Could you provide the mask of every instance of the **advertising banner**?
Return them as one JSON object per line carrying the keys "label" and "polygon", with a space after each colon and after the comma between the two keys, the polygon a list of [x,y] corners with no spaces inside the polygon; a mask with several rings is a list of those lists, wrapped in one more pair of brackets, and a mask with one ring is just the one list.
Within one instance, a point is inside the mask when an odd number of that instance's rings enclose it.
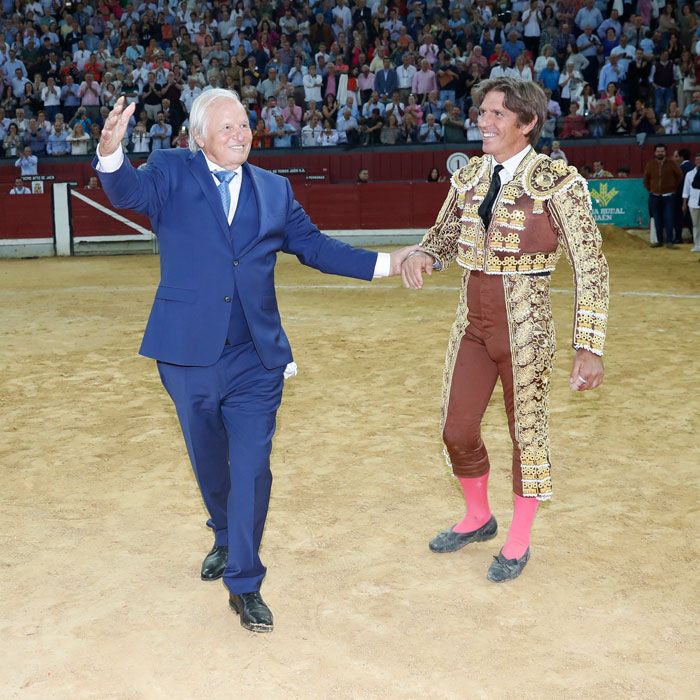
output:
{"label": "advertising banner", "polygon": [[614,179],[598,179],[589,181],[588,185],[593,205],[594,216],[597,223],[629,228],[645,228],[649,226],[648,200],[648,194],[641,179],[623,178]]}

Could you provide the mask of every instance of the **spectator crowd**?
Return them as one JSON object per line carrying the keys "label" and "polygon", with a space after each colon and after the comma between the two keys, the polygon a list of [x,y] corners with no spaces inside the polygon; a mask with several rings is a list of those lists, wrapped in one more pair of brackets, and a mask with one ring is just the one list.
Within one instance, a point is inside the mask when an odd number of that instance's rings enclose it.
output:
{"label": "spectator crowd", "polygon": [[483,79],[505,75],[541,83],[549,98],[549,112],[541,143],[549,147],[556,139],[651,134],[700,133],[700,2],[653,0],[282,0],[276,2],[169,0],[88,0],[0,0],[0,139],[5,157],[15,159],[24,173],[36,168],[36,158],[94,153],[106,117],[120,95],[138,105],[123,144],[133,154],[188,145],[188,113],[196,96],[216,86],[237,90],[248,112],[255,149],[479,141],[477,108],[472,105],[471,90]]}

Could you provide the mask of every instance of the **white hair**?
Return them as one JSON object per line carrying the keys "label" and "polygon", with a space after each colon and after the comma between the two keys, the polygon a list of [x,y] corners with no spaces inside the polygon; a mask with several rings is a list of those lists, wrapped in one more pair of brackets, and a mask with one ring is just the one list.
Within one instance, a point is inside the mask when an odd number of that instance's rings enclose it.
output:
{"label": "white hair", "polygon": [[227,100],[242,105],[239,95],[235,91],[221,88],[213,88],[202,93],[193,101],[189,118],[189,147],[192,152],[197,152],[200,148],[196,140],[198,137],[203,138],[205,134],[208,120],[207,113],[210,107],[215,101],[222,100]]}

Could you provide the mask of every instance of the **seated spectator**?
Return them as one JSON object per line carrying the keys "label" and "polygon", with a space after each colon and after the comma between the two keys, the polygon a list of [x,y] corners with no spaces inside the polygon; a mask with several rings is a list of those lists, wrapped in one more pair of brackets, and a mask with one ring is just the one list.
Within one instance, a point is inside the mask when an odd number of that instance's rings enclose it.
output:
{"label": "seated spectator", "polygon": [[542,71],[546,69],[549,64],[550,59],[554,59],[554,67],[558,69],[558,65],[555,57],[553,48],[551,44],[544,44],[538,56],[537,53],[533,69],[536,80],[540,81],[542,80],[541,75]]}
{"label": "seated spectator", "polygon": [[278,114],[275,118],[275,124],[274,129],[271,129],[270,132],[273,138],[273,148],[290,148],[293,146],[292,137],[297,133],[291,124],[285,122],[282,114]]}
{"label": "seated spectator", "polygon": [[570,112],[564,119],[563,129],[561,135],[562,138],[581,138],[588,135],[588,130],[586,126],[585,116],[579,114],[579,106],[577,102],[572,102],[570,106]]}
{"label": "seated spectator", "polygon": [[579,108],[579,112],[583,117],[587,117],[592,112],[597,100],[589,83],[584,83],[582,91],[576,99]]}
{"label": "seated spectator", "polygon": [[89,132],[90,140],[88,150],[88,154],[95,154],[101,137],[101,132],[102,130],[99,124],[94,123],[90,125],[90,134]]}
{"label": "seated spectator", "polygon": [[328,121],[334,129],[337,120],[339,105],[335,98],[335,94],[327,94],[322,107],[322,111],[324,122],[324,131],[325,129],[325,122]]}
{"label": "seated spectator", "polygon": [[300,136],[303,113],[301,106],[296,105],[294,97],[289,97],[287,106],[281,112],[283,119],[286,124],[290,124],[293,128],[295,137]]}
{"label": "seated spectator", "polygon": [[405,105],[400,100],[400,93],[396,90],[392,96],[392,101],[385,106],[385,118],[392,114],[396,117],[397,122],[400,126],[402,125],[405,111]]}
{"label": "seated spectator", "polygon": [[182,125],[177,134],[172,138],[171,145],[175,148],[189,148],[189,134],[186,126]]}
{"label": "seated spectator", "polygon": [[533,81],[533,74],[531,66],[527,63],[523,54],[520,54],[515,60],[514,66],[511,70],[511,74],[514,78],[525,81]]}
{"label": "seated spectator", "polygon": [[444,134],[442,126],[435,118],[434,114],[430,113],[426,116],[426,121],[420,128],[418,134],[419,141],[425,143],[437,143],[442,142]]}
{"label": "seated spectator", "polygon": [[85,189],[94,190],[101,190],[101,188],[98,177],[94,175],[90,176],[87,184]]}
{"label": "seated spectator", "polygon": [[71,149],[71,155],[87,155],[90,142],[90,136],[84,132],[83,122],[77,122],[74,127],[73,132],[67,137],[67,141],[70,143]]}
{"label": "seated spectator", "polygon": [[616,176],[618,178],[626,178],[630,176],[630,171],[629,167],[625,166],[620,166],[617,171]]}
{"label": "seated spectator", "polygon": [[356,182],[358,184],[365,184],[369,183],[369,173],[367,168],[361,168],[358,172]]}
{"label": "seated spectator", "polygon": [[606,91],[600,97],[599,102],[603,103],[605,109],[608,113],[613,114],[618,106],[624,104],[622,97],[618,90],[618,86],[612,82],[607,85]]}
{"label": "seated spectator", "polygon": [[441,175],[439,169],[433,166],[429,172],[426,181],[429,182],[441,182],[446,181],[446,177]]}
{"label": "seated spectator", "polygon": [[605,109],[606,105],[602,102],[597,102],[594,106],[593,110],[586,119],[586,123],[590,138],[601,138],[607,135],[610,124],[610,119],[609,112]]}
{"label": "seated spectator", "polygon": [[478,118],[479,110],[475,105],[469,108],[468,116],[465,121],[464,126],[466,138],[467,142],[480,141],[482,137],[478,125]]}
{"label": "seated spectator", "polygon": [[548,59],[545,68],[539,73],[539,81],[543,88],[549,89],[553,93],[557,92],[559,89],[561,75],[556,63],[556,61],[553,57]]}
{"label": "seated spectator", "polygon": [[558,140],[554,140],[551,145],[550,158],[553,160],[563,160],[565,164],[568,164],[568,160],[564,152],[561,148],[561,144]]}
{"label": "seated spectator", "polygon": [[318,117],[315,113],[311,115],[308,123],[301,129],[301,143],[302,147],[313,147],[320,146],[323,130]]}
{"label": "seated spectator", "polygon": [[685,121],[683,117],[676,101],[672,101],[669,105],[667,112],[662,116],[661,125],[664,130],[663,134],[679,134],[685,130]]}
{"label": "seated spectator", "polygon": [[422,107],[424,119],[430,114],[434,116],[436,121],[439,121],[443,111],[443,104],[439,101],[438,94],[438,90],[429,92],[422,104]]}
{"label": "seated spectator", "polygon": [[612,115],[610,125],[610,135],[625,136],[630,134],[632,129],[630,120],[626,114],[626,112],[624,104],[619,104],[615,109]]}
{"label": "seated spectator", "polygon": [[11,195],[15,195],[32,194],[31,189],[25,185],[21,177],[17,177],[15,181],[14,187],[10,189],[9,194]]}
{"label": "seated spectator", "polygon": [[655,113],[653,109],[642,106],[642,110],[636,110],[633,114],[631,120],[633,130],[635,134],[642,134],[653,135],[658,133],[660,126],[657,122]]}
{"label": "seated spectator", "polygon": [[262,119],[258,119],[253,130],[252,143],[252,148],[256,149],[260,148],[265,149],[270,148],[271,144],[271,139],[270,132],[266,125],[265,121]]}
{"label": "seated spectator", "polygon": [[44,130],[38,127],[37,120],[33,118],[29,120],[29,125],[22,138],[24,146],[29,146],[34,154],[38,156],[45,154],[46,150],[48,135]]}
{"label": "seated spectator", "polygon": [[22,147],[22,140],[16,125],[13,121],[8,127],[3,142],[4,154],[6,158],[16,158],[20,152]]}
{"label": "seated spectator", "polygon": [[335,146],[338,144],[338,133],[330,121],[327,118],[324,122],[323,129],[319,145],[324,147]]}
{"label": "seated spectator", "polygon": [[614,176],[610,172],[604,169],[603,165],[601,160],[595,160],[593,163],[592,172],[590,178],[591,179],[611,178]]}
{"label": "seated spectator", "polygon": [[424,116],[422,106],[418,103],[415,95],[411,94],[408,97],[408,102],[403,113],[404,118],[411,118],[414,126],[418,128],[424,123]]}
{"label": "seated spectator", "polygon": [[395,145],[400,142],[402,135],[401,128],[396,116],[392,111],[387,117],[380,133],[380,142],[385,145]]}
{"label": "seated spectator", "polygon": [[690,133],[700,133],[700,90],[697,90],[692,93],[692,101],[685,108],[683,112],[683,116],[687,124],[687,131]]}
{"label": "seated spectator", "polygon": [[162,112],[158,112],[155,123],[149,131],[151,139],[151,147],[152,151],[171,148],[172,126],[165,121],[165,117]]}
{"label": "seated spectator", "polygon": [[64,129],[63,124],[59,122],[53,132],[49,135],[46,150],[48,155],[53,156],[66,156],[71,154],[71,145],[68,141],[68,135]]}
{"label": "seated spectator", "polygon": [[37,175],[38,161],[37,156],[33,155],[31,147],[25,146],[22,151],[20,156],[15,163],[15,167],[20,168],[21,176],[26,176]]}
{"label": "seated spectator", "polygon": [[380,133],[384,124],[384,120],[380,113],[379,108],[374,107],[371,114],[363,123],[361,127],[364,136],[363,143],[366,145],[376,145],[380,144]]}
{"label": "seated spectator", "polygon": [[444,143],[464,143],[467,141],[464,127],[465,121],[464,117],[459,107],[455,105],[450,108],[449,113],[446,109],[441,118],[440,122],[443,128]]}
{"label": "seated spectator", "polygon": [[352,114],[350,108],[345,107],[342,114],[338,118],[336,124],[336,128],[338,132],[338,143],[343,144],[356,145],[359,141],[359,125],[357,120]]}
{"label": "seated spectator", "polygon": [[380,116],[384,116],[385,112],[385,105],[380,100],[378,91],[373,91],[367,101],[362,105],[362,117],[365,119],[369,118],[375,108],[379,110]]}

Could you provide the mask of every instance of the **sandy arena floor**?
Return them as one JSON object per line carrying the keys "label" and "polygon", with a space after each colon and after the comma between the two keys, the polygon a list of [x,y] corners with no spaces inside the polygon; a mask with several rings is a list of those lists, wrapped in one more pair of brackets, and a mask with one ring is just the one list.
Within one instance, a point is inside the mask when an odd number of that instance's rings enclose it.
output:
{"label": "sandy arena floor", "polygon": [[461,496],[441,457],[438,417],[444,349],[457,300],[458,270],[433,276],[422,293],[404,291],[396,279],[368,284],[319,275],[282,255],[278,275],[280,302],[301,373],[287,384],[273,458],[275,481],[262,554],[270,570],[262,590],[277,619],[273,635],[245,633],[228,605],[222,584],[199,581],[199,566],[212,543],[174,413],[152,363],[136,353],[158,275],[158,259],[150,256],[0,261],[2,331],[0,395],[2,406],[0,545],[0,698],[51,700],[366,698],[698,698],[698,487],[700,265],[687,249],[650,251],[642,241],[620,234],[605,245],[613,276],[606,384],[594,394],[573,395],[566,384],[570,367],[571,275],[564,259],[553,281],[559,350],[552,406],[555,500],[539,509],[531,561],[520,580],[497,587],[484,576],[507,531],[511,510],[509,443],[499,394],[486,416],[485,435],[492,457],[492,505],[501,525],[498,539],[443,556],[430,554],[426,541],[462,515]]}

